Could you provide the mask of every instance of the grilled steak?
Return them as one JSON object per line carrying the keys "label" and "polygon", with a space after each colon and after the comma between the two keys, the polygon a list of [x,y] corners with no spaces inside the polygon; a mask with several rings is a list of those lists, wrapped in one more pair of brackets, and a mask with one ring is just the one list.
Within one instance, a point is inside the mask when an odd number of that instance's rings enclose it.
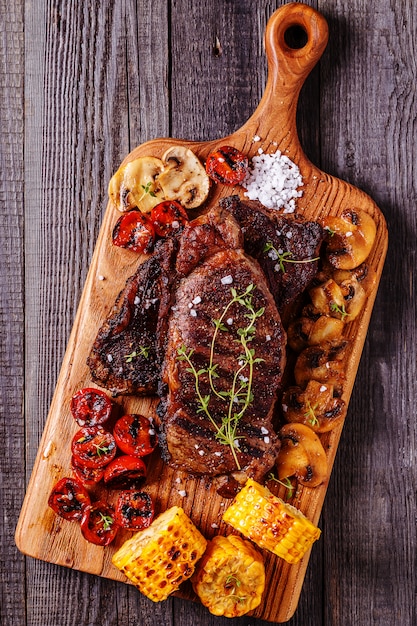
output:
{"label": "grilled steak", "polygon": [[235,218],[241,227],[244,235],[244,248],[247,253],[258,261],[266,277],[278,309],[281,313],[299,294],[303,292],[315,276],[318,270],[318,261],[308,261],[318,258],[320,247],[324,238],[324,232],[321,226],[316,222],[309,221],[290,215],[283,215],[267,209],[256,202],[242,202],[238,196],[231,196],[220,201],[220,205],[228,210]]}
{"label": "grilled steak", "polygon": [[165,348],[164,344],[171,300],[171,285],[175,277],[174,265],[176,256],[177,242],[176,238],[169,238],[158,245],[153,256],[140,265],[136,273],[127,281],[107,319],[99,330],[87,362],[94,382],[111,391],[113,395],[128,394],[156,394]]}
{"label": "grilled steak", "polygon": [[[165,460],[172,466],[197,474],[216,475],[244,470],[245,474],[259,479],[272,467],[279,449],[279,443],[271,424],[273,408],[284,366],[286,336],[274,301],[258,263],[245,254],[242,248],[241,230],[227,211],[215,210],[187,226],[182,236],[177,261],[177,268],[182,277],[177,287],[175,303],[169,324],[166,358],[163,364],[160,407],[161,429],[160,442]],[[257,317],[251,325],[251,317],[257,313]],[[210,382],[209,371],[214,372]]]}

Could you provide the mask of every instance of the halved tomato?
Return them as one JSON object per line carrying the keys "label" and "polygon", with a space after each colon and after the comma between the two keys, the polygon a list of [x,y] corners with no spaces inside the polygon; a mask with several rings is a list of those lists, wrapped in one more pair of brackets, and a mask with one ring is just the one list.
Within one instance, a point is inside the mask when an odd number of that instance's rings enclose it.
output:
{"label": "halved tomato", "polygon": [[48,504],[56,514],[65,519],[71,521],[80,520],[86,507],[90,504],[90,498],[87,491],[80,481],[74,478],[64,477],[54,486],[48,499]]}
{"label": "halved tomato", "polygon": [[146,466],[143,460],[137,456],[123,455],[112,460],[106,467],[104,471],[104,482],[110,486],[122,488],[136,487],[143,481],[146,476]]}
{"label": "halved tomato", "polygon": [[156,432],[152,424],[148,418],[139,414],[128,414],[121,417],[116,423],[113,430],[113,434],[118,447],[127,455],[132,455],[141,457],[150,454],[155,448],[158,442]]}
{"label": "halved tomato", "polygon": [[107,421],[111,414],[113,406],[112,401],[106,393],[100,390],[93,388],[83,388],[76,392],[72,398],[70,404],[70,411],[80,427],[101,425]]}
{"label": "halved tomato", "polygon": [[223,146],[209,153],[206,162],[206,173],[216,182],[227,185],[235,185],[241,183],[244,179],[248,170],[248,157],[237,149],[230,146]]}
{"label": "halved tomato", "polygon": [[98,483],[103,479],[104,475],[104,467],[87,467],[78,461],[77,458],[72,455],[71,460],[71,464],[72,470],[77,479],[84,485],[89,486],[93,486]]}
{"label": "halved tomato", "polygon": [[113,541],[118,530],[118,525],[116,524],[113,507],[100,501],[85,507],[81,521],[81,531],[85,539],[90,542],[104,547]]}
{"label": "halved tomato", "polygon": [[118,220],[113,230],[112,237],[113,244],[120,247],[127,248],[135,252],[142,253],[146,253],[150,252],[153,246],[155,235],[155,231],[152,222],[148,216],[137,210],[132,210],[122,215]]}
{"label": "halved tomato", "polygon": [[115,439],[112,434],[106,431],[100,426],[83,427],[77,432],[73,438],[71,447],[73,455],[78,463],[90,468],[97,468],[105,466],[115,457],[117,450]]}
{"label": "halved tomato", "polygon": [[151,220],[155,230],[155,233],[161,237],[164,237],[174,232],[178,231],[179,228],[189,222],[189,219],[186,211],[179,202],[166,200],[160,203],[153,208],[151,212]]}
{"label": "halved tomato", "polygon": [[148,493],[133,490],[121,491],[117,501],[115,511],[115,518],[118,525],[124,528],[134,530],[140,530],[149,527],[152,522],[154,515],[154,508],[152,500]]}

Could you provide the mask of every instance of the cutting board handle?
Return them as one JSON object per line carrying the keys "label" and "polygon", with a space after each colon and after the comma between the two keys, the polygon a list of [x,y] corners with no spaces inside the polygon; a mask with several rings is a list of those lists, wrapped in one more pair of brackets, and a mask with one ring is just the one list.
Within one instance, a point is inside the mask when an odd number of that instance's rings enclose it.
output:
{"label": "cutting board handle", "polygon": [[268,78],[264,94],[253,116],[248,120],[248,124],[252,126],[254,121],[265,138],[269,127],[274,126],[276,135],[276,124],[280,125],[282,129],[281,135],[283,139],[288,131],[296,131],[296,111],[299,93],[305,80],[321,56],[327,44],[328,38],[328,26],[324,17],[311,7],[301,3],[291,3],[283,6],[273,13],[267,24],[265,32],[265,47],[268,64]]}

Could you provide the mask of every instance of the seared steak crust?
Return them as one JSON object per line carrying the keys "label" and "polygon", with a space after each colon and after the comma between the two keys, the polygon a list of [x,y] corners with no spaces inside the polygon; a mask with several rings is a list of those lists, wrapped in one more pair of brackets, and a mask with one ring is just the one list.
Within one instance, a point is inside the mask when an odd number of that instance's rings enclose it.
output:
{"label": "seared steak crust", "polygon": [[171,301],[171,285],[176,276],[173,267],[177,245],[176,239],[170,238],[157,247],[154,255],[140,265],[136,272],[126,283],[108,317],[100,329],[91,350],[87,363],[90,368],[93,381],[107,389],[115,396],[123,394],[156,394],[165,347],[166,329]]}
{"label": "seared steak crust", "polygon": [[[236,248],[219,249],[218,243],[221,238],[230,240],[224,232],[222,237],[213,232],[213,254],[204,246],[203,262],[191,265],[189,274],[180,280],[176,293],[176,298],[169,325],[167,351],[163,367],[161,392],[163,396],[158,412],[161,418],[161,431],[160,442],[165,460],[172,466],[197,474],[219,475],[243,469],[247,475],[260,478],[272,467],[279,449],[279,443],[271,424],[274,403],[284,367],[286,338],[276,306],[258,264],[245,254],[240,247],[240,236],[235,241]],[[220,427],[229,410],[230,398],[219,397],[212,389],[207,372],[199,374],[197,381],[188,361],[181,357],[181,352],[187,353],[196,372],[206,369],[209,364],[214,330],[214,320],[218,320],[233,297],[232,288],[240,295],[250,286],[254,285],[251,301],[254,310],[265,309],[255,323],[256,330],[250,343],[255,358],[260,359],[253,367],[252,391],[253,397],[239,421],[235,436],[238,467],[229,445],[222,443],[216,435],[216,425]],[[213,384],[217,393],[227,392],[250,377],[248,364],[243,367],[236,378],[235,373],[240,367],[242,351],[239,330],[248,326],[248,308],[235,301],[228,310],[224,320],[224,328],[218,332],[214,347],[212,363],[217,367]],[[228,217],[215,223],[214,212],[206,217],[206,223],[222,234],[223,229],[236,229],[235,222]],[[208,410],[214,423],[201,408],[197,387],[202,398],[209,396]],[[240,410],[241,405],[232,402],[232,414]],[[191,225],[187,236],[198,240],[198,232],[191,233]],[[207,242],[207,227],[203,238]]]}
{"label": "seared steak crust", "polygon": [[299,294],[303,292],[317,274],[318,268],[318,261],[296,263],[284,261],[284,271],[280,268],[277,256],[273,251],[265,252],[265,244],[270,244],[283,255],[292,260],[299,261],[304,261],[317,258],[324,238],[323,228],[316,222],[308,221],[298,216],[284,215],[272,210],[267,209],[256,202],[241,201],[238,196],[231,196],[220,201],[220,205],[231,213],[242,228],[244,239],[244,248],[247,253],[258,261],[266,277],[278,309],[281,313]]}

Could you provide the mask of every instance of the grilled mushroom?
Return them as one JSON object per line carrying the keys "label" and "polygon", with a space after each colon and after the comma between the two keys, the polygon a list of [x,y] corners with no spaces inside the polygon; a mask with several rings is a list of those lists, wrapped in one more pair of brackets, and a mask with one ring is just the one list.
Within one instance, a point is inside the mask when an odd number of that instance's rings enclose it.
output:
{"label": "grilled mushroom", "polygon": [[110,181],[108,190],[110,199],[118,210],[122,212],[137,208],[143,212],[147,212],[151,211],[153,207],[164,199],[164,195],[157,180],[158,176],[163,170],[163,164],[161,160],[154,157],[145,156],[134,160],[119,168]]}
{"label": "grilled mushroom", "polygon": [[288,344],[294,351],[300,352],[309,346],[321,344],[326,342],[338,340],[342,335],[344,327],[343,321],[334,317],[326,315],[311,315],[310,312],[315,307],[305,307],[302,316],[289,325],[287,333]]}
{"label": "grilled mushroom", "polygon": [[276,461],[278,478],[281,480],[294,476],[302,485],[310,487],[315,487],[321,484],[326,480],[328,473],[328,468],[326,454],[318,436],[313,430],[304,424],[296,423],[286,424],[280,429],[278,435],[281,441],[281,448]]}
{"label": "grilled mushroom", "polygon": [[376,225],[372,217],[363,211],[352,209],[344,210],[340,217],[330,216],[323,218],[322,225],[328,232],[327,242],[327,257],[332,266],[339,269],[353,269],[360,265],[368,256],[372,248],[376,234]]}
{"label": "grilled mushroom", "polygon": [[166,151],[162,158],[164,169],[160,175],[158,181],[162,189],[166,199],[179,201],[178,202],[187,209],[197,208],[205,201],[209,193],[210,181],[205,169],[193,151],[183,146],[173,146]]}
{"label": "grilled mushroom", "polygon": [[322,383],[312,380],[308,382],[305,390],[297,386],[289,387],[283,395],[282,404],[283,413],[287,422],[295,422],[304,424],[316,432],[321,433],[328,432],[340,424],[344,417],[345,411],[345,402],[340,398],[335,398],[333,393],[334,389],[332,385]]}
{"label": "grilled mushroom", "polygon": [[344,380],[345,382],[345,364],[344,360],[348,343],[347,341],[342,341],[336,344],[331,343],[318,346],[312,346],[306,349],[299,355],[294,368],[294,374],[297,385],[304,388],[311,379],[325,384],[333,385],[337,396],[341,396]]}

